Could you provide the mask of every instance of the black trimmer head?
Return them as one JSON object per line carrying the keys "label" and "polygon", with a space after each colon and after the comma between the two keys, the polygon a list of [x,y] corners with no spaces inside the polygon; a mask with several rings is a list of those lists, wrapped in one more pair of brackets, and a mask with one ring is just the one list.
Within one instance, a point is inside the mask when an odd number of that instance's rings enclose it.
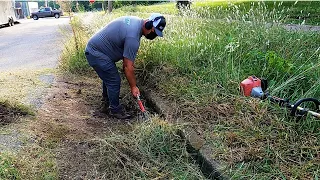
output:
{"label": "black trimmer head", "polygon": [[138,104],[140,109],[142,113],[142,117],[144,120],[148,120],[149,119],[148,110],[147,112],[144,106],[140,97],[140,95],[138,95],[137,98]]}

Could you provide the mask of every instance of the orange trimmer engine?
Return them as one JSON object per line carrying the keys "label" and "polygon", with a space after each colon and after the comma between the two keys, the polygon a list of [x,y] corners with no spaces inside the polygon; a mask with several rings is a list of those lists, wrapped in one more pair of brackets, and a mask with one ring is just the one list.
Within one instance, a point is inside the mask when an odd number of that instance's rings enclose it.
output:
{"label": "orange trimmer engine", "polygon": [[[261,80],[255,76],[249,76],[247,79],[243,80],[240,84],[240,88],[242,95],[249,97],[260,98],[261,100],[268,99],[270,102],[275,103],[282,107],[285,107],[291,109],[290,115],[299,117],[300,118],[308,114],[312,115],[313,117],[320,118],[320,102],[318,99],[312,98],[304,98],[299,100],[293,104],[290,103],[288,99],[285,99],[270,95],[267,89],[268,87],[268,83],[266,79]],[[314,111],[309,110],[309,108],[303,107],[300,105],[304,103],[308,103],[306,104],[313,105]]]}
{"label": "orange trimmer engine", "polygon": [[247,79],[243,80],[240,84],[241,93],[245,96],[257,97],[258,98],[263,98],[264,94],[264,93],[261,86],[261,80],[258,78],[254,76],[249,76]]}

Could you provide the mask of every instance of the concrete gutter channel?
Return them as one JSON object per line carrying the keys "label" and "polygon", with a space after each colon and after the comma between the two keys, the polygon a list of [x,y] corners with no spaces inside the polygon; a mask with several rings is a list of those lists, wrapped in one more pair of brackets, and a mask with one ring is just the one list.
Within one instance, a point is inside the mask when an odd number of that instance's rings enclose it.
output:
{"label": "concrete gutter channel", "polygon": [[[208,146],[205,146],[205,140],[197,134],[194,130],[190,129],[184,129],[177,132],[177,133],[182,139],[186,140],[187,146],[187,151],[191,156],[198,164],[200,169],[205,177],[209,179],[218,179],[216,180],[230,179],[223,175],[219,170],[220,165],[209,155],[213,153]],[[147,105],[155,112],[160,115],[160,117],[167,119],[171,119],[173,115],[172,108],[166,105],[170,103],[165,103],[163,99],[158,96],[154,93],[141,90],[141,92],[145,100]]]}

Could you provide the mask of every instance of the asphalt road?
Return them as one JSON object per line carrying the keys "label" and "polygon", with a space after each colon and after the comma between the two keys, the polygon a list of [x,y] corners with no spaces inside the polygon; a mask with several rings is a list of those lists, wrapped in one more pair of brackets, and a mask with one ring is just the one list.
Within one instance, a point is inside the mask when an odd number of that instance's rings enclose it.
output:
{"label": "asphalt road", "polygon": [[9,71],[18,71],[24,69],[28,69],[32,70],[34,69],[55,68],[58,64],[58,60],[62,50],[63,46],[62,40],[64,35],[61,33],[61,29],[69,29],[69,18],[63,17],[58,19],[52,18],[43,18],[36,21],[31,19],[24,20],[20,20],[20,24],[16,24],[12,27],[8,27],[0,28],[0,72]]}
{"label": "asphalt road", "polygon": [[[19,85],[12,87],[9,85],[15,83],[12,77],[10,82],[6,82],[1,75],[10,76],[11,72],[16,72],[18,74],[22,74],[26,72],[31,72],[39,70],[48,69],[57,67],[59,58],[64,45],[62,44],[64,37],[62,33],[61,34],[62,29],[66,29],[66,34],[70,28],[69,23],[69,18],[61,18],[57,19],[53,18],[45,18],[37,21],[31,20],[21,20],[19,24],[16,24],[12,27],[6,27],[0,28],[0,95],[6,94],[9,91],[16,92],[14,91],[20,92],[24,87],[23,85]],[[21,138],[24,138],[16,129],[7,129],[5,134],[1,133],[0,136],[0,151],[15,150],[19,149],[22,145]],[[43,86],[35,85],[30,86],[31,88],[28,87],[26,97],[17,101],[33,106],[36,108],[40,108],[42,104],[48,88]],[[38,77],[40,80],[48,84],[52,84],[55,76],[51,74],[45,74]],[[13,97],[9,96],[8,99],[12,100],[16,96],[20,97],[20,94],[11,93]]]}

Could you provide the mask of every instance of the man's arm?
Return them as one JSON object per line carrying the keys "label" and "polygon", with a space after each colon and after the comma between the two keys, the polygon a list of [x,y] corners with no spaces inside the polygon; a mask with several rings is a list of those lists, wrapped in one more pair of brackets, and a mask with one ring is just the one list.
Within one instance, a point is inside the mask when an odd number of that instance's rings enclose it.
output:
{"label": "man's arm", "polygon": [[125,73],[125,74],[130,86],[132,94],[135,97],[137,97],[137,95],[140,95],[140,92],[137,86],[136,85],[136,80],[134,70],[134,65],[133,61],[129,60],[128,58],[124,57],[123,62],[123,69]]}

